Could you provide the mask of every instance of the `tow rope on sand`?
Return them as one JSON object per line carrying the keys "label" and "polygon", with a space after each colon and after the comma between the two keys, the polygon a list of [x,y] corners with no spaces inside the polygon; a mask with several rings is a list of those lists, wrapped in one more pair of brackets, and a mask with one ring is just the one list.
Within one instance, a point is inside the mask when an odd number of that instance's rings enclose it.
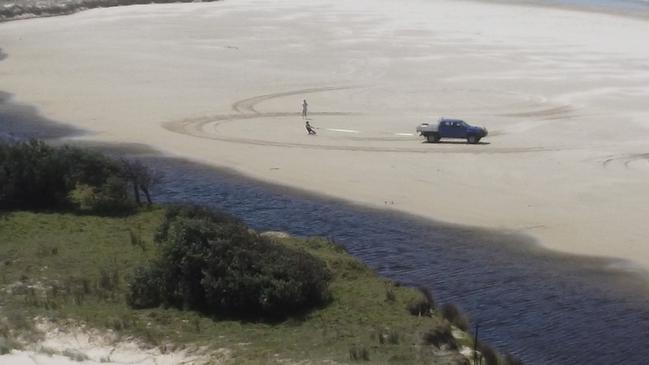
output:
{"label": "tow rope on sand", "polygon": [[329,128],[326,130],[331,131],[337,132],[350,133],[359,133],[361,132],[357,130],[341,129],[337,129]]}

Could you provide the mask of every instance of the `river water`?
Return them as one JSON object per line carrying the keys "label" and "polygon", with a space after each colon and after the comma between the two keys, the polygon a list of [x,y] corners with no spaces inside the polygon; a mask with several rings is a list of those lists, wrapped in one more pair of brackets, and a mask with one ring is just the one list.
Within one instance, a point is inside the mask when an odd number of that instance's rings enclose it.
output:
{"label": "river water", "polygon": [[525,236],[511,232],[505,233],[430,222],[391,211],[389,201],[384,210],[373,210],[334,200],[272,186],[197,164],[174,159],[150,158],[148,162],[165,172],[166,180],[157,190],[157,198],[168,202],[191,201],[226,211],[242,218],[255,229],[285,231],[298,236],[323,236],[331,238],[347,247],[350,252],[371,266],[380,274],[406,284],[430,288],[439,302],[458,303],[480,327],[481,338],[501,350],[513,352],[528,364],[649,364],[649,292],[644,278],[614,268],[624,264],[615,261],[556,254],[536,247]]}
{"label": "river water", "polygon": [[645,17],[649,16],[649,0],[479,0],[486,2],[493,2],[518,3],[556,7],[566,7],[580,10],[604,12],[605,13],[620,14],[634,16]]}

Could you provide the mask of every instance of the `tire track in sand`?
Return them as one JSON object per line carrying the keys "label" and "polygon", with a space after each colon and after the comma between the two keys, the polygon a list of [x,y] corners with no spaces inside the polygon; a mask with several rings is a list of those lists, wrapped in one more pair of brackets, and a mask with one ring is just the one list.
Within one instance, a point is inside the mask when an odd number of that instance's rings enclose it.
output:
{"label": "tire track in sand", "polygon": [[[605,160],[601,161],[602,167],[607,168],[611,167],[611,165],[616,164],[623,166],[626,169],[632,170],[636,170],[640,168],[647,170],[649,169],[649,153],[636,153],[632,154],[616,155],[607,156]],[[643,165],[639,165],[640,162]]]}
{"label": "tire track in sand", "polygon": [[[223,136],[207,132],[204,127],[211,124],[216,126],[222,123],[248,119],[271,118],[299,116],[299,112],[269,112],[263,113],[256,110],[255,106],[261,102],[277,98],[296,95],[328,91],[352,89],[353,85],[345,87],[333,87],[311,88],[261,95],[240,100],[233,103],[231,109],[238,113],[217,115],[186,119],[163,123],[163,128],[175,133],[201,138],[231,143],[287,148],[294,148],[319,150],[369,152],[406,153],[428,153],[432,154],[447,153],[467,153],[476,154],[480,153],[491,154],[543,152],[564,150],[563,148],[553,147],[509,147],[482,149],[478,146],[463,146],[459,148],[454,144],[455,148],[446,148],[441,145],[429,145],[425,148],[414,148],[379,146],[369,146],[329,145],[274,141],[243,137],[229,136]],[[308,114],[315,116],[338,116],[359,115],[359,113],[341,112],[316,112]]]}
{"label": "tire track in sand", "polygon": [[262,95],[240,100],[232,104],[232,109],[237,112],[241,113],[246,112],[250,113],[261,114],[253,107],[259,103],[268,100],[283,97],[304,94],[308,94],[327,91],[343,90],[355,88],[352,86],[348,86],[346,87],[332,87],[312,88],[269,94]]}

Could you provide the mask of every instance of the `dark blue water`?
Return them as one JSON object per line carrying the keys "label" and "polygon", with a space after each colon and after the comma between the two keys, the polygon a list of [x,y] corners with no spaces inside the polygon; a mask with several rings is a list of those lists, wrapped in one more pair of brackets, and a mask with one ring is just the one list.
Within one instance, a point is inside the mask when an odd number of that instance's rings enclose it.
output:
{"label": "dark blue water", "polygon": [[617,13],[625,13],[633,15],[633,12],[639,12],[645,15],[649,12],[649,0],[508,0],[510,1],[504,0],[510,3],[536,4],[550,6],[566,7],[566,6],[578,9],[591,10],[596,10],[604,12]]}
{"label": "dark blue water", "polygon": [[434,223],[392,212],[366,209],[341,202],[291,191],[249,180],[221,171],[182,161],[152,158],[149,162],[165,172],[167,177],[157,196],[166,201],[191,201],[221,209],[241,217],[252,227],[259,230],[279,230],[302,236],[327,236],[345,245],[352,254],[364,261],[383,275],[406,284],[429,287],[439,302],[457,302],[480,326],[481,338],[503,351],[511,351],[529,364],[649,364],[649,292],[644,279],[605,267],[612,262],[591,258],[553,254],[533,246],[525,236]]}
{"label": "dark blue water", "polygon": [[649,10],[649,1],[645,0],[541,0],[541,2],[545,2],[553,4],[564,4],[582,7],[598,8],[603,10],[622,11],[645,11]]}
{"label": "dark blue water", "polygon": [[502,2],[506,3],[547,6],[561,8],[567,8],[587,11],[591,11],[640,17],[645,18],[649,17],[649,0],[478,0],[485,2]]}

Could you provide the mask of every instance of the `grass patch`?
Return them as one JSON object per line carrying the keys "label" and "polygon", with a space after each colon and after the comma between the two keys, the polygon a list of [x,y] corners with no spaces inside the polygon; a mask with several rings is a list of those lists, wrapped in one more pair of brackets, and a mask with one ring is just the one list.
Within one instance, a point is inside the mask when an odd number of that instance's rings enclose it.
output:
{"label": "grass patch", "polygon": [[135,335],[157,347],[169,343],[207,345],[213,348],[227,348],[231,350],[233,364],[269,364],[308,360],[312,363],[331,361],[339,363],[364,362],[375,364],[462,364],[465,359],[459,354],[439,351],[422,339],[423,334],[449,325],[435,312],[428,316],[411,316],[408,310],[408,304],[423,299],[433,308],[432,299],[414,289],[395,285],[379,277],[368,267],[349,255],[333,242],[323,239],[273,238],[277,243],[306,251],[324,261],[332,276],[329,287],[332,299],[326,306],[276,322],[220,320],[194,312],[171,308],[131,309],[126,304],[127,283],[135,268],[144,264],[155,256],[153,237],[164,216],[165,208],[154,208],[126,217],[111,217],[50,213],[10,212],[0,219],[0,282],[2,314],[15,313],[9,334],[17,327],[28,330],[32,318],[37,316],[56,319],[73,319],[97,328],[114,330],[123,335]]}

